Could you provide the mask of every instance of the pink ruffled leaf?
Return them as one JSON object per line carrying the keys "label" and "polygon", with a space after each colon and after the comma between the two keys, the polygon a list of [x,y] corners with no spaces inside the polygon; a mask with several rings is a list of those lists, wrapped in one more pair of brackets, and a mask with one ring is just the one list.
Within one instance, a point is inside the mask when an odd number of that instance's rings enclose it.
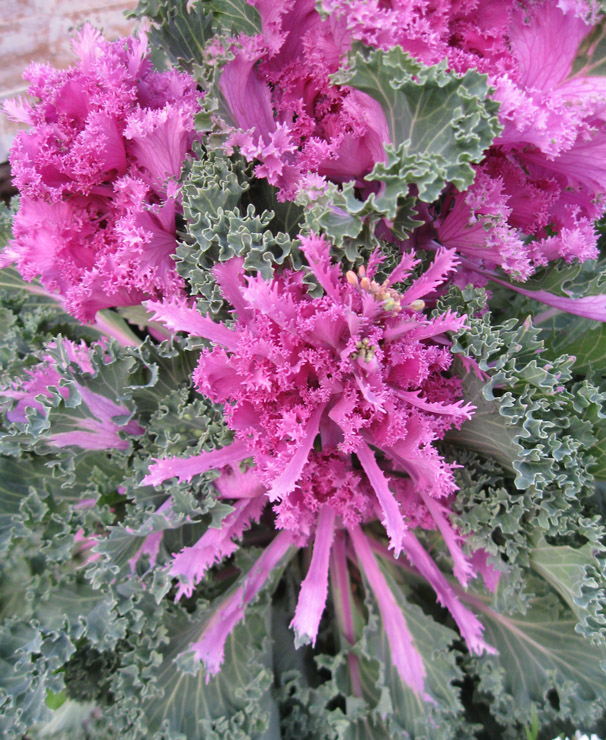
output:
{"label": "pink ruffled leaf", "polygon": [[182,296],[185,285],[169,255],[176,253],[176,201],[180,197],[174,185],[195,136],[193,121],[198,95],[194,79],[174,70],[156,71],[148,58],[145,35],[107,42],[88,24],[77,35],[72,46],[79,59],[68,69],[56,70],[48,65],[32,64],[25,75],[31,84],[27,93],[38,100],[25,109],[18,101],[5,107],[32,126],[15,137],[10,156],[14,181],[21,193],[20,208],[15,217],[10,253],[25,280],[37,277],[49,292],[59,294],[67,311],[86,323],[94,321],[96,313],[104,308],[137,305],[147,298]]}
{"label": "pink ruffled leaf", "polygon": [[338,266],[332,264],[330,253],[330,245],[323,235],[316,235],[312,233],[309,237],[303,236],[299,236],[301,243],[301,248],[307,259],[310,268],[327,295],[337,302],[341,302],[341,294],[343,289],[341,272]]}
{"label": "pink ruffled leaf", "polygon": [[497,651],[485,642],[482,637],[484,627],[473,613],[463,605],[443,574],[412,532],[407,532],[405,537],[404,550],[409,561],[426,579],[436,593],[439,602],[448,609],[456,623],[471,652],[478,654],[493,654]]}
{"label": "pink ruffled leaf", "polygon": [[465,588],[471,579],[475,578],[477,574],[471,559],[464,554],[460,544],[461,536],[457,534],[452,524],[448,521],[446,508],[431,496],[419,490],[422,499],[434,520],[448,548],[453,560],[453,570],[456,577]]}
{"label": "pink ruffled leaf", "polygon": [[266,503],[266,499],[263,495],[252,498],[239,500],[234,505],[234,510],[223,519],[220,528],[209,528],[201,538],[193,546],[185,548],[174,556],[170,569],[171,576],[182,576],[185,580],[180,581],[175,598],[176,602],[184,595],[189,598],[193,591],[195,585],[201,580],[208,569],[233,553],[238,547],[234,540],[240,538],[246,529],[250,527],[252,523],[258,520]]}
{"label": "pink ruffled leaf", "polygon": [[482,576],[485,586],[491,593],[495,593],[497,587],[500,579],[501,573],[489,560],[489,553],[483,549],[477,549],[472,556],[472,564],[477,573]]}
{"label": "pink ruffled leaf", "polygon": [[298,448],[279,476],[273,480],[267,493],[271,502],[283,497],[294,489],[300,477],[314,443],[315,438],[319,431],[320,421],[325,408],[326,404],[321,404],[314,412],[307,423],[302,440]]}
{"label": "pink ruffled leaf", "polygon": [[233,499],[252,499],[266,494],[266,487],[260,480],[255,469],[251,469],[241,472],[238,465],[232,465],[229,470],[223,471],[220,477],[213,481],[213,484],[218,491],[222,498]]}
{"label": "pink ruffled leaf", "polygon": [[438,414],[450,415],[464,419],[470,419],[476,407],[461,400],[453,404],[444,404],[437,402],[430,402],[420,397],[420,391],[406,391],[396,390],[395,393],[398,397],[414,406],[423,410]]}
{"label": "pink ruffled leaf", "polygon": [[237,336],[233,331],[207,317],[201,315],[195,306],[184,301],[163,302],[147,301],[144,305],[152,314],[152,320],[159,321],[173,331],[183,331],[193,335],[202,337],[234,350],[238,348]]}
{"label": "pink ruffled leaf", "polygon": [[519,84],[525,87],[551,91],[569,75],[581,40],[591,31],[591,26],[587,25],[583,20],[565,12],[554,3],[546,2],[535,8],[531,6],[517,9],[513,16],[509,31],[509,37],[512,51],[518,63],[519,75]]}
{"label": "pink ruffled leaf", "polygon": [[245,289],[244,276],[244,259],[237,257],[233,257],[232,259],[214,266],[212,271],[224,297],[233,306],[238,317],[243,321],[248,315],[250,310],[243,296],[243,290]]}
{"label": "pink ruffled leaf", "polygon": [[459,261],[455,251],[442,248],[437,251],[433,262],[429,269],[414,281],[413,285],[405,291],[402,297],[402,304],[409,304],[416,300],[420,299],[433,291],[446,280],[447,276],[455,270],[459,263]]}

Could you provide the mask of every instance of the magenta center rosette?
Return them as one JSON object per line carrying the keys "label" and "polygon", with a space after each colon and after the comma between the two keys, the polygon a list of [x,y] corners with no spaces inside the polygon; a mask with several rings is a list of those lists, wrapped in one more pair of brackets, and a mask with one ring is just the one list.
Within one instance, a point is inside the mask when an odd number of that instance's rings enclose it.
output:
{"label": "magenta center rosette", "polygon": [[[311,297],[301,273],[285,270],[271,280],[244,276],[241,260],[234,258],[213,270],[225,298],[234,306],[234,325],[216,324],[185,303],[147,303],[155,318],[174,331],[183,331],[212,340],[218,347],[203,351],[193,377],[197,390],[222,407],[235,439],[231,445],[187,459],[156,460],[142,484],[157,484],[176,476],[181,482],[214,468],[227,471],[215,483],[221,497],[235,500],[235,507],[218,530],[210,530],[193,546],[176,555],[170,573],[184,578],[176,596],[189,595],[209,567],[235,551],[234,539],[260,517],[264,507],[271,504],[278,533],[238,591],[223,604],[193,648],[212,675],[220,669],[226,637],[289,547],[313,544],[313,555],[292,623],[298,643],[315,642],[327,595],[332,542],[336,532],[347,533],[353,556],[375,592],[400,677],[416,691],[423,692],[424,666],[372,552],[372,545],[360,526],[378,518],[386,530],[392,557],[404,556],[422,572],[451,613],[472,651],[490,650],[481,637],[482,625],[462,604],[414,534],[415,528],[439,530],[453,559],[455,576],[464,587],[477,573],[447,515],[457,488],[451,467],[432,444],[471,417],[474,408],[461,399],[461,381],[449,373],[452,357],[447,333],[463,329],[466,317],[447,312],[429,319],[424,313],[425,301],[458,265],[454,251],[440,250],[430,268],[400,294],[392,286],[408,278],[418,261],[409,253],[381,285],[373,279],[380,260],[373,254],[367,266],[345,275],[331,262],[329,242],[313,234],[300,240],[312,274],[323,290],[323,297]],[[238,464],[252,458],[253,465],[241,473]]]}

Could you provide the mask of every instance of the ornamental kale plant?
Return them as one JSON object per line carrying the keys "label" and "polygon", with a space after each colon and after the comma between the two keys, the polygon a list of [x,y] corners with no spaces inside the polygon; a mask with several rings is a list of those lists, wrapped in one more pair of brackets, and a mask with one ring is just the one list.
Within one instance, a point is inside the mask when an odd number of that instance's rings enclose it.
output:
{"label": "ornamental kale plant", "polygon": [[4,107],[10,116],[32,127],[18,135],[10,153],[14,182],[21,192],[20,206],[14,222],[14,238],[2,261],[4,265],[15,262],[26,280],[39,276],[45,289],[63,296],[67,310],[83,321],[91,321],[99,309],[140,303],[143,298],[175,295],[184,289],[170,257],[176,247],[176,217],[179,207],[177,178],[195,135],[193,123],[197,94],[192,78],[175,70],[158,72],[153,69],[148,56],[145,36],[108,44],[93,27],[85,26],[72,44],[80,64],[63,72],[35,63],[24,74],[30,83],[29,94],[39,99],[35,102],[8,101]]}
{"label": "ornamental kale plant", "polygon": [[[275,527],[281,531],[255,566],[263,575],[252,588],[233,593],[193,647],[212,673],[218,671],[229,627],[244,616],[244,608],[269,574],[264,561],[281,557],[290,545],[304,546],[313,537],[313,558],[302,586],[293,623],[298,642],[315,642],[327,594],[330,553],[337,517],[343,533],[348,535],[379,604],[394,663],[403,682],[422,692],[425,670],[405,624],[359,525],[377,517],[382,520],[395,558],[402,552],[423,572],[453,616],[472,650],[483,652],[482,626],[461,604],[409,528],[439,529],[450,552],[456,576],[465,586],[475,570],[463,553],[447,517],[449,499],[457,488],[452,471],[431,443],[471,416],[472,408],[461,401],[460,380],[442,375],[451,367],[449,347],[427,341],[462,327],[464,319],[448,312],[429,321],[417,318],[426,296],[455,268],[453,254],[443,251],[432,266],[400,296],[389,286],[405,277],[415,262],[408,253],[381,287],[374,281],[375,263],[345,277],[330,262],[329,243],[315,235],[301,238],[301,249],[326,296],[305,299],[300,272],[284,271],[269,284],[259,277],[242,286],[242,261],[235,258],[214,269],[216,278],[240,317],[232,329],[202,318],[188,307],[152,303],[156,316],[175,330],[183,329],[215,341],[220,347],[202,353],[193,377],[195,386],[215,403],[225,404],[225,418],[236,439],[226,447],[182,460],[168,458],[155,463],[142,483],[157,484],[176,475],[179,480],[191,480],[194,474],[253,458],[255,466],[224,485],[220,477],[215,484],[223,497],[241,499],[216,536],[207,532],[197,544],[177,556],[170,572],[197,582],[211,563],[225,556],[223,543],[233,550],[232,538],[260,516],[266,501],[274,502]],[[386,460],[387,470],[377,463],[376,453]],[[193,591],[191,585],[181,587],[177,595]]]}
{"label": "ornamental kale plant", "polygon": [[5,103],[5,113],[27,125],[11,147],[10,164],[18,195],[0,213],[0,370],[0,549],[0,727],[3,737],[66,740],[114,738],[288,740],[545,738],[606,730],[606,277],[602,253],[606,207],[604,6],[592,0],[398,2],[221,0],[142,0],[134,15],[142,20],[135,36],[111,42],[87,24],[74,35],[74,65],[64,70],[33,64],[26,71],[29,99]]}

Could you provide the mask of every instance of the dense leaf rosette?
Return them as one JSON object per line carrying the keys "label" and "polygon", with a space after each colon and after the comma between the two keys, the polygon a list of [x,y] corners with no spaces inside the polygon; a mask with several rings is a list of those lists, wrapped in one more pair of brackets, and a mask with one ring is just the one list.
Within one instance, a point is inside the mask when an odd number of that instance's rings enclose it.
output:
{"label": "dense leaf rosette", "polygon": [[194,137],[193,116],[197,106],[197,91],[192,77],[174,70],[158,72],[151,65],[145,34],[109,44],[91,27],[86,25],[72,43],[79,64],[65,70],[56,70],[47,65],[32,64],[25,74],[34,103],[7,100],[4,111],[31,128],[17,135],[10,156],[15,185],[22,195],[13,230],[14,238],[3,254],[1,264],[15,263],[28,281],[39,275],[45,288],[65,298],[67,309],[83,321],[91,321],[99,309],[140,303],[144,298],[179,294],[184,288],[171,257],[176,248],[176,215],[179,211],[178,177]]}
{"label": "dense leaf rosette", "polygon": [[[376,594],[395,663],[403,681],[422,692],[425,669],[360,525],[380,516],[396,558],[403,550],[438,592],[439,599],[449,608],[473,651],[486,650],[478,620],[459,603],[439,570],[411,532],[417,527],[439,529],[450,550],[457,578],[465,585],[476,572],[448,518],[449,502],[456,489],[453,473],[432,443],[470,417],[473,409],[460,400],[460,380],[447,374],[452,360],[445,332],[460,330],[466,320],[449,312],[429,320],[423,316],[424,297],[433,292],[456,266],[454,254],[440,251],[431,267],[400,294],[391,286],[408,277],[416,261],[406,253],[397,268],[381,286],[374,279],[377,257],[364,268],[343,276],[330,260],[329,245],[321,236],[302,237],[302,249],[325,296],[309,297],[300,272],[283,271],[268,282],[261,277],[244,279],[241,260],[234,258],[213,270],[226,299],[233,305],[238,318],[232,327],[218,324],[184,304],[147,304],[167,327],[207,338],[219,346],[203,352],[193,377],[197,388],[213,401],[224,405],[226,420],[236,436],[232,445],[187,459],[170,458],[154,462],[143,483],[156,485],[176,475],[181,482],[210,469],[232,467],[215,484],[223,498],[237,499],[233,513],[224,519],[220,530],[206,533],[197,545],[177,555],[170,573],[186,577],[177,594],[188,593],[214,562],[234,552],[234,541],[259,517],[267,501],[272,502],[278,534],[239,589],[219,609],[193,648],[212,674],[220,668],[225,638],[271,571],[293,545],[315,540],[310,570],[303,583],[293,623],[299,640],[315,641],[326,598],[332,538],[342,528],[349,534],[358,560]],[[236,464],[252,456],[254,467],[241,473]]]}

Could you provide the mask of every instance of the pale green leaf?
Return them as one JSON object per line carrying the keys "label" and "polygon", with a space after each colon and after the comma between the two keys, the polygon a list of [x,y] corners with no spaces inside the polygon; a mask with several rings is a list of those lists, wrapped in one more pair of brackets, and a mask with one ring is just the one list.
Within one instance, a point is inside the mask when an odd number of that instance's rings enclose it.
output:
{"label": "pale green leaf", "polygon": [[214,17],[218,22],[221,29],[234,34],[241,33],[252,36],[262,33],[261,18],[256,8],[245,0],[212,0],[209,4]]}
{"label": "pale green leaf", "polygon": [[183,672],[176,661],[199,636],[205,616],[199,613],[188,619],[183,613],[173,615],[167,622],[168,643],[161,651],[162,660],[154,672],[154,699],[143,704],[148,730],[154,738],[157,733],[163,737],[182,738],[189,740],[223,740],[227,738],[242,740],[261,740],[269,726],[272,709],[271,687],[273,679],[271,671],[271,642],[267,639],[269,611],[266,603],[248,609],[245,622],[236,628],[226,644],[225,663],[220,674],[207,683],[202,669],[195,675]]}
{"label": "pale green leaf", "polygon": [[349,67],[333,75],[333,82],[350,85],[368,94],[380,103],[386,118],[390,134],[390,144],[386,146],[387,161],[376,165],[368,179],[382,181],[385,186],[384,193],[377,198],[378,203],[383,199],[395,206],[398,196],[405,195],[409,184],[416,184],[420,200],[433,202],[447,183],[452,183],[461,191],[472,185],[474,177],[473,163],[478,163],[500,130],[496,117],[498,104],[488,98],[489,90],[485,77],[473,69],[460,77],[447,71],[445,62],[431,67],[426,67],[409,56],[398,46],[385,52],[358,46],[351,58]]}
{"label": "pale green leaf", "polygon": [[[579,620],[575,631],[606,644],[606,574],[603,551],[593,543],[588,543],[578,548],[574,548],[568,545],[549,545],[542,536],[530,553],[530,566],[558,592]],[[597,554],[602,554],[599,560]]]}
{"label": "pale green leaf", "polygon": [[573,614],[550,596],[535,598],[531,606],[525,614],[515,615],[500,613],[476,596],[461,594],[462,598],[470,602],[479,613],[485,628],[485,639],[499,650],[495,656],[480,656],[473,659],[480,676],[480,689],[492,695],[492,706],[498,720],[510,722],[513,718],[522,725],[532,722],[534,707],[538,712],[541,720],[572,717],[579,723],[594,718],[600,713],[606,699],[606,684],[604,668],[606,664],[606,648],[597,646],[575,631],[576,620]]}

